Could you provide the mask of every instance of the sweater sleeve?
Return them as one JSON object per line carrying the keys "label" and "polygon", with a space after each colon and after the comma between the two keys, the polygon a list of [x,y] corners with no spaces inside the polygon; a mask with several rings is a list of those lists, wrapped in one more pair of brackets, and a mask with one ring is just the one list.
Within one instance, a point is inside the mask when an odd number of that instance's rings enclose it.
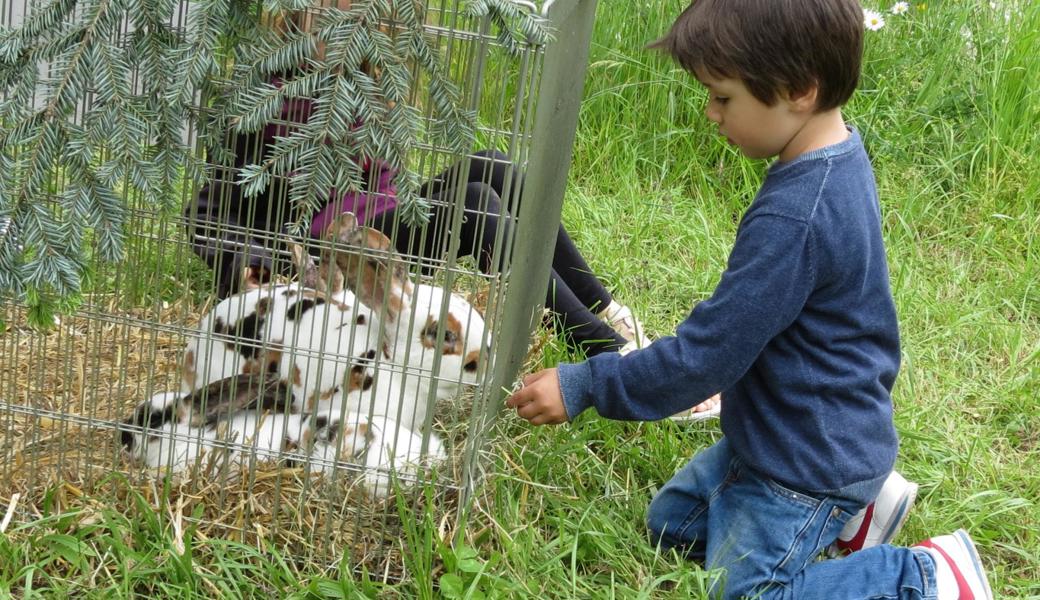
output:
{"label": "sweater sleeve", "polygon": [[725,271],[712,297],[698,304],[673,335],[659,339],[646,348],[634,351],[623,357],[616,353],[603,353],[577,365],[561,365],[559,371],[560,385],[568,415],[572,419],[589,407],[594,407],[601,416],[612,419],[649,421],[665,418],[729,388],[745,374],[767,343],[792,323],[799,314],[814,286],[814,266],[809,228],[805,222],[771,214],[759,214],[744,221],[740,228]]}

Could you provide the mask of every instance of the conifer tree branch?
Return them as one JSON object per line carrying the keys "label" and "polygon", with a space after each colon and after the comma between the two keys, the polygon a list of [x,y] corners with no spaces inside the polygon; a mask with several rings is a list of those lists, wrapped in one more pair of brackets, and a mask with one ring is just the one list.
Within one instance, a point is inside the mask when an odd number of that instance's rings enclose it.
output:
{"label": "conifer tree branch", "polygon": [[[178,180],[199,180],[201,163],[180,138],[189,126],[214,163],[228,152],[221,144],[228,131],[255,132],[277,117],[290,98],[309,99],[313,110],[306,122],[288,126],[265,154],[239,172],[246,194],[260,193],[276,177],[289,177],[289,201],[303,223],[332,194],[365,188],[364,166],[375,162],[392,167],[402,215],[412,223],[423,223],[430,206],[417,196],[418,175],[408,167],[418,141],[427,139],[454,153],[468,152],[475,137],[476,114],[451,78],[437,43],[427,32],[423,0],[355,0],[348,10],[324,9],[311,32],[292,25],[275,34],[250,0],[194,0],[186,36],[170,26],[180,0],[51,0],[30,13],[19,26],[0,29],[0,294],[28,302],[31,315],[47,316],[58,306],[73,306],[89,262],[96,259],[117,260],[122,256],[128,192],[157,208],[170,209]],[[489,19],[503,48],[512,53],[546,40],[543,23],[509,0],[472,0],[465,4],[468,15]],[[264,10],[289,12],[310,9],[313,0],[264,0]],[[423,96],[413,88],[422,82]],[[270,85],[277,74],[281,85]]]}

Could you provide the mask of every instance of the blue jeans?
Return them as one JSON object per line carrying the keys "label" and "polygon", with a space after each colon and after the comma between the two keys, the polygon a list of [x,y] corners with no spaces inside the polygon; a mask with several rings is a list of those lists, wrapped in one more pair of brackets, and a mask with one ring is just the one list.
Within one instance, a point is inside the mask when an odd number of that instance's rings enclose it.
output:
{"label": "blue jeans", "polygon": [[935,600],[934,562],[924,550],[885,545],[862,550],[841,559],[817,560],[822,550],[835,539],[846,522],[864,505],[842,496],[822,496],[796,491],[750,469],[732,452],[725,437],[695,457],[662,487],[649,506],[647,524],[654,542],[664,549],[675,549],[689,559],[702,562],[708,570],[719,570],[712,586],[712,598],[860,600],[894,598]]}

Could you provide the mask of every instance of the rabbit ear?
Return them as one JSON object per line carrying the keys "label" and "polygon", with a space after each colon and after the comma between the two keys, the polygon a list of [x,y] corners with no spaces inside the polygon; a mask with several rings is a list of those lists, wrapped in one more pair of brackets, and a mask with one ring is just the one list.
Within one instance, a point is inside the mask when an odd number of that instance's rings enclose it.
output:
{"label": "rabbit ear", "polygon": [[343,212],[326,228],[321,239],[327,243],[322,249],[319,271],[322,283],[327,285],[330,293],[337,294],[343,291],[345,284],[344,274],[336,262],[334,257],[337,251],[334,247],[339,232],[358,228],[358,220],[352,212]]}
{"label": "rabbit ear", "polygon": [[318,289],[321,279],[313,258],[301,244],[293,243],[289,245],[293,260],[293,264],[298,272],[300,284],[304,287],[314,289]]}
{"label": "rabbit ear", "polygon": [[281,380],[274,374],[244,374],[222,379],[196,391],[184,399],[184,403],[190,407],[191,417],[190,422],[192,426],[213,426],[222,418],[226,418],[242,410],[268,410],[284,412],[290,411],[293,401],[292,389],[287,382]]}
{"label": "rabbit ear", "polygon": [[316,266],[313,258],[301,244],[290,244],[290,248],[293,258],[293,262],[299,273],[300,283],[303,287],[333,294],[343,291],[344,279],[341,272],[335,262],[331,260],[329,249],[323,249],[321,264]]}
{"label": "rabbit ear", "polygon": [[182,366],[181,370],[182,378],[182,386],[185,391],[189,391],[195,388],[197,377],[197,373],[195,359],[195,353],[190,345],[189,349],[185,351],[182,361]]}
{"label": "rabbit ear", "polygon": [[337,230],[335,241],[351,247],[335,252],[334,258],[345,278],[345,284],[357,294],[361,302],[378,312],[389,322],[395,322],[411,300],[412,286],[403,263],[397,259],[390,240],[378,230],[367,227],[344,227]]}
{"label": "rabbit ear", "polygon": [[240,274],[240,281],[239,292],[249,291],[261,287],[263,280],[262,267],[246,266]]}
{"label": "rabbit ear", "polygon": [[355,214],[351,212],[347,211],[342,213],[333,220],[326,229],[321,239],[330,240],[334,240],[340,231],[352,230],[358,228],[359,223]]}

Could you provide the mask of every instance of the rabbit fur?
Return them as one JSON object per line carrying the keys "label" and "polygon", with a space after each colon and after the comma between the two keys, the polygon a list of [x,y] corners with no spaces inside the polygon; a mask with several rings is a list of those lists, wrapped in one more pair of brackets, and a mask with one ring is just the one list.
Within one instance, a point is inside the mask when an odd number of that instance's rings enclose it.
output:
{"label": "rabbit fur", "polygon": [[365,462],[364,488],[378,498],[389,493],[392,475],[413,476],[418,468],[447,458],[438,437],[427,433],[425,453],[421,451],[429,404],[456,395],[462,386],[475,383],[480,357],[489,355],[483,316],[461,297],[439,287],[412,283],[384,234],[361,226],[348,213],[332,224],[326,237],[361,250],[351,252],[324,250],[320,269],[299,245],[292,250],[300,275],[299,283],[258,285],[225,299],[199,321],[199,335],[190,341],[183,355],[181,393],[160,393],[138,406],[126,423],[141,429],[121,432],[122,445],[131,458],[152,467],[165,466],[176,472],[198,463],[219,447],[234,461],[242,461],[244,445],[263,458],[314,459],[317,469],[328,472],[335,461]]}
{"label": "rabbit fur", "polygon": [[[205,391],[187,395],[177,392],[158,393],[137,406],[120,431],[120,441],[124,452],[133,462],[178,473],[194,468],[244,464],[254,457],[260,461],[283,460],[293,463],[310,463],[315,470],[331,474],[338,463],[364,464],[366,474],[360,479],[363,489],[373,498],[383,498],[389,494],[393,475],[415,475],[419,467],[447,459],[442,444],[436,435],[430,434],[423,453],[423,438],[386,417],[371,417],[346,409],[347,403],[342,392],[316,406],[313,413],[303,414],[290,412],[291,401],[278,398],[290,390],[271,379],[245,375],[227,379],[236,383],[216,382]],[[256,391],[260,386],[270,386],[271,390]]]}

